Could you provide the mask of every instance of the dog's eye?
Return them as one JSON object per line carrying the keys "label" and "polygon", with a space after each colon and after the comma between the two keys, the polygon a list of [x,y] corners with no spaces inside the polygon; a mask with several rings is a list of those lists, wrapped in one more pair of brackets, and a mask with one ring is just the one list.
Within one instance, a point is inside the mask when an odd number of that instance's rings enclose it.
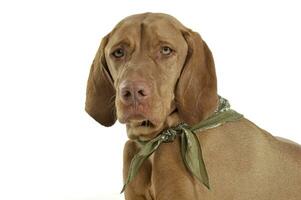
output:
{"label": "dog's eye", "polygon": [[120,48],[119,48],[113,52],[112,55],[116,58],[120,58],[124,56],[125,54],[124,49]]}
{"label": "dog's eye", "polygon": [[163,47],[162,47],[160,51],[161,53],[161,54],[165,55],[169,55],[174,51],[169,47],[165,46]]}

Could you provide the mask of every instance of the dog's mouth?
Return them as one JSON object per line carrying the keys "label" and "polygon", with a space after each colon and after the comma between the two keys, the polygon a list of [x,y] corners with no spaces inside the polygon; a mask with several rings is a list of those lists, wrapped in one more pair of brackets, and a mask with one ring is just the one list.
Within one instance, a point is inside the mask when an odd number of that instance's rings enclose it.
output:
{"label": "dog's mouth", "polygon": [[156,135],[158,134],[162,127],[162,124],[160,123],[155,123],[149,119],[141,119],[139,120],[130,120],[127,124],[126,122],[127,129],[127,133],[129,138],[132,139],[147,140],[151,139]]}
{"label": "dog's mouth", "polygon": [[144,127],[150,128],[155,126],[154,125],[151,121],[147,120],[143,120],[140,124],[139,126]]}
{"label": "dog's mouth", "polygon": [[[153,138],[159,133],[166,127],[170,125],[174,125],[168,122],[170,117],[164,117],[162,113],[162,115],[154,116],[153,115],[140,112],[132,112],[128,111],[128,112],[121,113],[121,114],[118,120],[122,123],[126,124],[127,132],[129,138],[131,139],[148,140]],[[172,107],[171,111],[168,116],[172,116],[177,113],[177,109],[174,107]]]}
{"label": "dog's mouth", "polygon": [[138,128],[153,128],[155,127],[154,122],[153,124],[150,120],[146,119],[144,120],[138,120],[132,121],[130,122],[131,126],[131,127]]}

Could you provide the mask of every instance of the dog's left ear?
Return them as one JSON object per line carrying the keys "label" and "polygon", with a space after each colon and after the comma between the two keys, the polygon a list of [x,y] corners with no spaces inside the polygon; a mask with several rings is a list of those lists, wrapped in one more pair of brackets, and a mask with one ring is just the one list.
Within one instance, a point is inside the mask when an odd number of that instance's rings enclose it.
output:
{"label": "dog's left ear", "polygon": [[96,121],[105,126],[110,126],[114,124],[116,120],[115,107],[115,90],[113,85],[113,81],[106,62],[104,53],[104,49],[109,39],[109,35],[108,35],[102,39],[100,46],[96,54],[91,67],[87,85],[85,109],[89,115],[95,119]]}
{"label": "dog's left ear", "polygon": [[178,111],[181,119],[185,122],[191,125],[195,124],[208,117],[215,109],[218,101],[217,88],[217,83],[214,62],[212,54],[206,43],[202,39],[199,34],[188,29],[182,32],[185,39],[188,45],[188,51],[185,63],[183,67],[182,72],[178,81],[177,87],[175,92]]}

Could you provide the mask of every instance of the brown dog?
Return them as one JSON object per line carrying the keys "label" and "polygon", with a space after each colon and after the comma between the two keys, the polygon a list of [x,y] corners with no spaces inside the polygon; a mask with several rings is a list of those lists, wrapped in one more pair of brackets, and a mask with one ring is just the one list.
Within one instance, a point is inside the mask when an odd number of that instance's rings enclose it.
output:
{"label": "brown dog", "polygon": [[[111,127],[117,119],[122,123],[126,124],[129,140],[124,147],[124,178],[127,177],[129,165],[134,155],[139,151],[140,147],[136,140],[149,140],[153,138],[166,128],[174,126],[183,121],[192,126],[207,118],[215,111],[218,105],[217,85],[213,57],[208,47],[198,34],[185,27],[173,17],[163,14],[146,13],[127,17],[118,24],[111,33],[104,37],[92,64],[87,88],[86,111],[97,121],[103,125]],[[163,143],[143,164],[134,180],[126,187],[125,196],[127,200],[165,200],[230,199],[249,200],[253,199],[268,200],[301,199],[301,149],[299,145],[290,141],[274,137],[244,118],[234,122],[230,122],[216,128],[204,131],[197,135],[203,150],[203,155],[210,181],[210,190],[196,180],[186,169],[181,158],[179,137],[172,143]]]}

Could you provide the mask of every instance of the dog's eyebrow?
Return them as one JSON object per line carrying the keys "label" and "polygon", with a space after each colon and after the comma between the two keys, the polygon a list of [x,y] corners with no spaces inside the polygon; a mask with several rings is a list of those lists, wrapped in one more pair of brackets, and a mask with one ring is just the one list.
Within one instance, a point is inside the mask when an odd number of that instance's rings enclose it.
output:
{"label": "dog's eyebrow", "polygon": [[169,46],[170,48],[175,49],[175,47],[172,43],[172,42],[165,40],[159,40],[158,44],[162,46],[165,45]]}
{"label": "dog's eyebrow", "polygon": [[114,49],[121,46],[131,46],[131,43],[129,39],[128,38],[124,38],[122,39],[121,39],[116,42],[114,42],[111,46],[110,44],[110,49]]}
{"label": "dog's eyebrow", "polygon": [[174,50],[176,49],[176,45],[173,44],[175,43],[170,40],[163,38],[165,39],[160,39],[156,41],[152,42],[151,46],[152,48],[156,48],[160,47],[167,46]]}

